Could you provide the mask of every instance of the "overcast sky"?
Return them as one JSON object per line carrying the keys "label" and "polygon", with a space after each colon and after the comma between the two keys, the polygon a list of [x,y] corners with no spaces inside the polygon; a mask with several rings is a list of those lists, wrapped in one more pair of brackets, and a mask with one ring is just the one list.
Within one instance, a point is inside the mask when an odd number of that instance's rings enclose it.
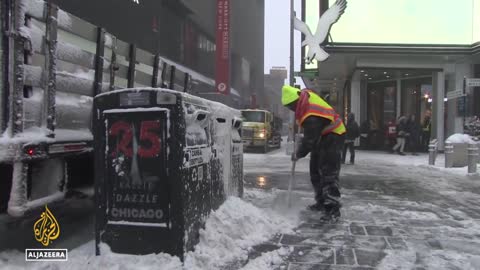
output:
{"label": "overcast sky", "polygon": [[[348,0],[347,8],[343,16],[332,28],[331,32],[333,40],[337,42],[366,42],[389,43],[440,44],[470,44],[480,41],[480,0],[401,0]],[[289,68],[289,33],[290,23],[289,18],[290,0],[265,0],[265,73],[268,73],[272,66],[284,66]],[[307,22],[314,33],[318,19],[318,0],[305,0],[310,8],[307,11]],[[300,33],[295,30],[295,70],[300,71]],[[301,18],[301,0],[294,0],[298,18]],[[330,4],[334,4],[335,0],[330,0]]]}
{"label": "overcast sky", "polygon": [[[271,67],[274,66],[283,66],[289,69],[290,45],[290,22],[289,18],[290,0],[265,0],[265,59],[264,70],[265,74],[268,74]],[[296,30],[295,33],[296,38],[295,45],[296,54],[295,57],[295,70],[300,71],[300,33]],[[301,17],[300,9],[301,1],[299,0],[295,0],[296,9],[298,10],[297,17]]]}

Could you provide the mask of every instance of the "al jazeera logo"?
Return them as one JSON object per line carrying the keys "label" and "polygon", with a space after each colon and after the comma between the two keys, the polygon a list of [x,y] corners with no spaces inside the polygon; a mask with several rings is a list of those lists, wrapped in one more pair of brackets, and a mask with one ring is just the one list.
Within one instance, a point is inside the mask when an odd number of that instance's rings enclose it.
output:
{"label": "al jazeera logo", "polygon": [[[52,212],[45,205],[45,211],[41,215],[39,219],[35,222],[33,227],[34,235],[35,239],[45,247],[47,247],[55,240],[60,236],[60,227],[58,222]],[[68,261],[68,253],[67,249],[52,249],[44,248],[42,249],[26,249],[25,253],[26,261]]]}

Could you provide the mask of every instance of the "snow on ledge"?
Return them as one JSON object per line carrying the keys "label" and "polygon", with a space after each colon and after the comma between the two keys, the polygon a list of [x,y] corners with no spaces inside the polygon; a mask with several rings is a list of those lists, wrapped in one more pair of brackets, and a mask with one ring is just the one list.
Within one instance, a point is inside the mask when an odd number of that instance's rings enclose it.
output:
{"label": "snow on ledge", "polygon": [[476,144],[477,142],[473,140],[471,136],[467,134],[456,133],[447,138],[446,142],[449,143],[456,143],[460,144],[463,143],[472,144]]}

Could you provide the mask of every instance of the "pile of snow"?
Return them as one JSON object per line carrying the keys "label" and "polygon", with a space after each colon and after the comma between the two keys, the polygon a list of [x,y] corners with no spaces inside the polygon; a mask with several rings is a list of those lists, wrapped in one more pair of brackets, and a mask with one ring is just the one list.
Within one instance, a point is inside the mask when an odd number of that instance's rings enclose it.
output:
{"label": "pile of snow", "polygon": [[456,133],[447,138],[446,142],[449,143],[462,143],[473,144],[477,143],[477,142],[473,140],[471,136],[467,134],[464,134]]}
{"label": "pile of snow", "polygon": [[[182,269],[182,264],[179,258],[164,253],[144,255],[143,256],[120,254],[113,253],[106,244],[101,244],[100,248],[102,256],[95,256],[93,253],[94,242],[90,242],[73,251],[69,254],[69,258],[68,265],[68,269],[74,270],[87,269],[137,269],[141,270],[152,269],[152,267],[156,266],[166,270],[178,270]],[[39,265],[38,269],[50,269],[45,265],[41,266]],[[54,269],[52,263],[47,263]]]}
{"label": "pile of snow", "polygon": [[293,233],[292,229],[296,226],[296,223],[291,221],[291,219],[271,212],[260,209],[235,197],[230,197],[219,209],[211,214],[207,221],[205,230],[200,230],[200,243],[196,246],[194,251],[187,254],[185,261],[185,269],[218,269],[227,264],[236,261],[243,261],[248,259],[248,250],[253,246],[269,240],[277,233]]}
{"label": "pile of snow", "polygon": [[[182,264],[179,258],[168,254],[130,255],[113,253],[105,243],[101,245],[101,256],[94,256],[94,243],[91,241],[69,252],[68,262],[26,262],[24,253],[17,251],[6,251],[0,252],[0,269],[39,269],[52,269],[67,268],[71,270],[98,269],[150,269],[154,268],[171,270],[192,269],[222,269],[227,265],[236,262],[247,262],[248,254],[252,247],[268,240],[278,233],[293,233],[293,228],[297,225],[297,221],[293,222],[291,217],[287,217],[266,209],[260,209],[236,197],[230,197],[219,209],[211,213],[206,222],[205,229],[200,230],[200,241],[193,251],[187,253],[184,264]],[[289,251],[283,248],[263,254],[246,265],[246,269],[270,269],[272,265],[279,265],[282,261],[282,257],[288,255]]]}
{"label": "pile of snow", "polygon": [[244,190],[243,199],[246,201],[255,205],[263,208],[271,206],[271,204],[275,199],[281,193],[279,189],[273,188],[269,191],[261,189],[253,188],[245,188]]}
{"label": "pile of snow", "polygon": [[250,261],[241,269],[244,270],[248,270],[269,269],[277,269],[279,265],[283,262],[283,259],[291,253],[290,249],[286,247],[283,247],[276,250],[262,254],[261,256]]}

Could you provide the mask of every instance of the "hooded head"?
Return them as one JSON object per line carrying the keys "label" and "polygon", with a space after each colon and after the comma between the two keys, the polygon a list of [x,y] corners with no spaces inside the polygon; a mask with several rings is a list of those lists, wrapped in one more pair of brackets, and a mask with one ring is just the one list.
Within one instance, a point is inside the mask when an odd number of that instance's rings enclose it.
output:
{"label": "hooded head", "polygon": [[282,105],[283,105],[291,109],[299,99],[300,91],[301,93],[300,89],[288,85],[284,85],[282,88],[282,98],[281,96]]}
{"label": "hooded head", "polygon": [[349,113],[347,118],[348,122],[353,122],[355,120],[355,116],[354,113]]}

